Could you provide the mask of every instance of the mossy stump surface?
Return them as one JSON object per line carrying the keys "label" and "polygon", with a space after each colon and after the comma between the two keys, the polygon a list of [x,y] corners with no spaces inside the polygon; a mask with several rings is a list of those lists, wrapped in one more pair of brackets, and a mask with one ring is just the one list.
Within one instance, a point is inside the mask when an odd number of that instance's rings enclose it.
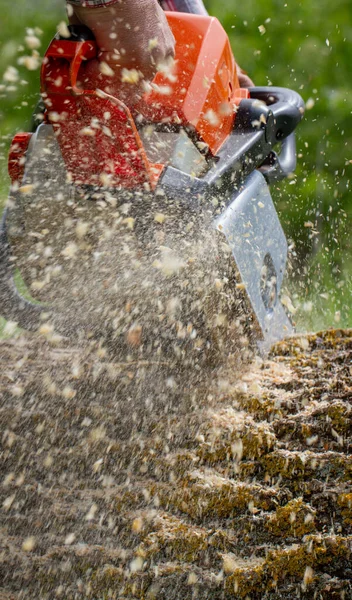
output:
{"label": "mossy stump surface", "polygon": [[[1,342],[0,403],[1,434],[0,533],[0,600],[54,599],[127,600],[237,600],[352,599],[352,418],[352,331],[334,330],[296,337],[277,345],[267,360],[254,362],[239,376],[221,374],[221,383],[208,393],[202,392],[164,411],[161,397],[154,404],[151,384],[145,396],[143,418],[132,391],[136,376],[142,381],[148,365],[112,363],[103,348],[86,350],[56,346],[32,337]],[[176,385],[168,372],[163,394]],[[148,381],[154,383],[156,396],[158,381],[151,376]]]}

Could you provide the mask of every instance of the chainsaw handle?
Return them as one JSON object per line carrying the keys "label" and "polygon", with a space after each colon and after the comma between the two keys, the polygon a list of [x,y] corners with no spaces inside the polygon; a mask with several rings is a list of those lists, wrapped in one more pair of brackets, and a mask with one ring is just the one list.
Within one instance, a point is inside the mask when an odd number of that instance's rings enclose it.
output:
{"label": "chainsaw handle", "polygon": [[303,118],[305,106],[304,101],[298,93],[290,89],[277,87],[252,87],[250,91],[251,100],[255,99],[265,103],[271,113],[270,126],[266,129],[267,142],[273,145],[279,141],[282,142],[280,153],[272,152],[267,163],[262,165],[259,170],[262,172],[269,184],[285,178],[295,170],[297,161],[296,158],[296,146],[294,130]]}
{"label": "chainsaw handle", "polygon": [[78,74],[83,62],[98,57],[98,50],[93,32],[87,27],[83,25],[69,25],[68,29],[71,35],[67,38],[58,35],[57,40],[75,42],[76,46],[70,67],[70,78],[73,95],[91,94],[95,92],[78,88],[77,83]]}
{"label": "chainsaw handle", "polygon": [[305,107],[305,103],[299,94],[291,89],[278,87],[253,87],[249,89],[251,99],[256,99],[263,102],[270,107],[273,117],[274,126],[271,135],[273,136],[272,143],[287,138],[294,130],[303,118]]}
{"label": "chainsaw handle", "polygon": [[63,41],[85,42],[86,41],[95,41],[95,36],[91,29],[84,25],[80,25],[74,24],[76,25],[68,25],[68,30],[71,36],[65,37],[57,33],[55,39]]}
{"label": "chainsaw handle", "polygon": [[[69,84],[72,95],[76,96],[89,95],[95,94],[95,90],[84,90],[78,87],[77,82],[79,72],[83,63],[98,57],[98,48],[93,34],[87,27],[83,26],[69,25],[70,37],[64,37],[57,34],[49,46],[42,64],[41,73],[41,92],[50,95],[55,89],[55,94],[59,94],[61,89],[67,89]],[[57,85],[57,76],[60,72],[61,67],[60,64],[63,59],[69,63],[69,76],[68,81],[65,79],[61,87]]]}
{"label": "chainsaw handle", "polygon": [[[79,88],[77,84],[78,74],[83,62],[92,58],[96,58],[97,54],[96,46],[94,42],[76,42],[76,46],[75,51],[70,67],[70,80],[72,92],[75,96],[88,95],[95,94],[95,90],[84,90]],[[92,49],[92,44],[95,46]]]}
{"label": "chainsaw handle", "polygon": [[296,152],[296,147],[295,132],[293,132],[283,140],[280,153],[272,152],[270,156],[270,162],[261,166],[259,170],[264,176],[268,184],[284,179],[289,175],[294,172],[297,163]]}

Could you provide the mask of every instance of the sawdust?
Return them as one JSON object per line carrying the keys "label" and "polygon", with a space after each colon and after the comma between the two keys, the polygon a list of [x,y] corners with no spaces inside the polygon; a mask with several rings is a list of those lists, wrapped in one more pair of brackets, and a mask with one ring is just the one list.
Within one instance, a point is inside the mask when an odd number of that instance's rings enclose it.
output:
{"label": "sawdust", "polygon": [[[2,439],[0,597],[14,600],[35,598],[148,599],[183,600],[196,598],[227,599],[352,599],[351,540],[351,365],[352,331],[329,331],[280,343],[266,362],[255,360],[239,378],[213,375],[214,385],[200,386],[197,400],[187,384],[180,388],[174,403],[167,402],[173,386],[157,386],[165,367],[165,382],[170,380],[166,364],[139,361],[117,362],[95,342],[88,348],[56,345],[35,337],[1,342],[2,369],[0,375]],[[147,395],[138,389],[139,378],[150,382]],[[143,398],[143,412],[137,408]]]}
{"label": "sawdust", "polygon": [[[160,190],[157,195],[124,191],[114,195],[107,190],[96,192],[76,189],[74,197],[63,189],[57,198],[44,186],[29,199],[21,203],[20,225],[16,221],[17,212],[9,212],[9,233],[15,263],[34,299],[45,304],[47,308],[41,329],[50,338],[63,334],[77,344],[77,339],[101,338],[118,361],[130,356],[139,360],[166,360],[174,363],[174,371],[188,363],[195,370],[221,363],[238,353],[239,340],[242,351],[241,361],[248,362],[251,352],[251,329],[257,325],[246,317],[249,313],[243,292],[233,293],[238,277],[225,237],[211,226],[215,212],[192,209],[196,199],[169,199]],[[27,235],[22,236],[24,222]]]}

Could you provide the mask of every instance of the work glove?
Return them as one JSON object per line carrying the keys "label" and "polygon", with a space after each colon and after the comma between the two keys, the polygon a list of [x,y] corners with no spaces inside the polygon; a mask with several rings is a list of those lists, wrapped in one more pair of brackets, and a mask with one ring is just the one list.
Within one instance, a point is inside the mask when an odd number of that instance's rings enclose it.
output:
{"label": "work glove", "polygon": [[[71,24],[84,24],[94,33],[99,50],[98,61],[89,61],[85,69],[85,76],[89,82],[94,84],[112,95],[117,97],[132,107],[139,101],[145,90],[146,83],[152,80],[158,69],[163,67],[174,55],[175,41],[165,15],[157,0],[117,0],[107,6],[98,8],[86,7],[68,4],[68,16]],[[244,71],[237,65],[237,71],[241,87],[250,87],[254,84]]]}
{"label": "work glove", "polygon": [[246,71],[242,70],[240,66],[237,63],[237,74],[239,82],[241,88],[245,88],[254,87],[254,83],[253,82],[248,75]]}
{"label": "work glove", "polygon": [[99,80],[104,82],[103,90],[116,96],[130,105],[136,104],[143,93],[145,82],[152,80],[159,67],[174,56],[175,41],[165,15],[157,0],[118,0],[105,7],[95,8],[79,6],[68,4],[68,16],[71,24],[85,24],[94,34],[99,50],[98,61],[91,61],[86,70],[86,76],[99,84]]}

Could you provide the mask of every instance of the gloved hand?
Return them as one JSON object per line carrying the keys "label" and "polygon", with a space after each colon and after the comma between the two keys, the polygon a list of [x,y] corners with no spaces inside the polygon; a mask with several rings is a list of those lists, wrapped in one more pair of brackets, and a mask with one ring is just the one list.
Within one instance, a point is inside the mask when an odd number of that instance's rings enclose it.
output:
{"label": "gloved hand", "polygon": [[117,0],[116,2],[105,7],[95,8],[72,5],[68,5],[69,20],[71,24],[83,24],[90,28],[95,36],[99,50],[99,61],[90,61],[87,75],[95,79],[107,81],[106,91],[133,105],[139,99],[143,92],[143,81],[151,81],[157,71],[158,64],[174,56],[175,41],[165,15],[157,0]]}
{"label": "gloved hand", "polygon": [[[131,107],[138,102],[144,91],[144,83],[153,79],[158,66],[174,55],[175,41],[164,13],[157,0],[116,0],[116,2],[100,8],[93,8],[67,4],[70,24],[83,24],[93,31],[99,48],[99,61],[89,61],[86,67],[86,75],[90,82],[94,81],[98,87],[124,101]],[[245,72],[237,65],[240,87],[249,87],[254,85]]]}
{"label": "gloved hand", "polygon": [[242,70],[240,66],[237,63],[237,73],[239,81],[240,86],[241,88],[245,88],[254,87],[255,84],[253,82],[248,75],[246,71]]}

